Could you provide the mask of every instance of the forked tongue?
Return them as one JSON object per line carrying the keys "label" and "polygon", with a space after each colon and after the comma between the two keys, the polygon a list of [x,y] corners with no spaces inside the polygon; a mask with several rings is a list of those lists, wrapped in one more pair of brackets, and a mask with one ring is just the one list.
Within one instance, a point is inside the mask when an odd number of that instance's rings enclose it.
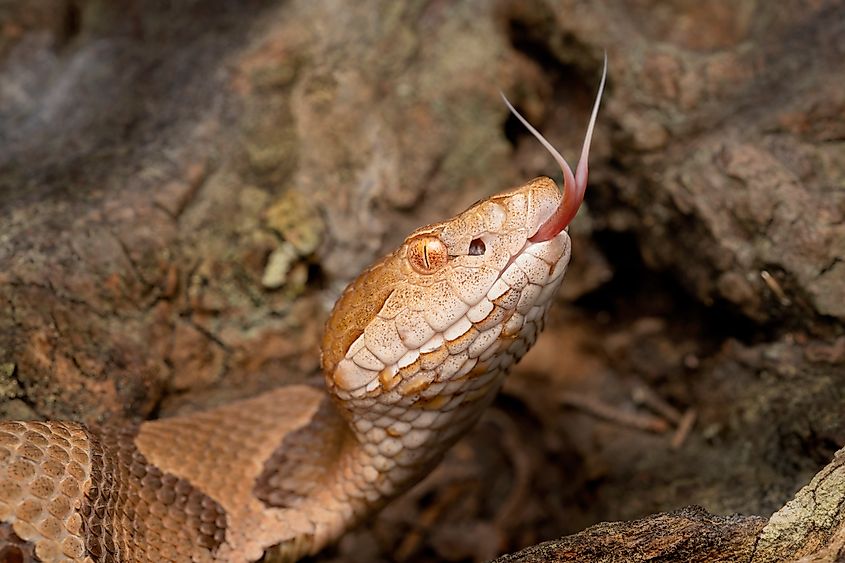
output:
{"label": "forked tongue", "polygon": [[502,97],[510,110],[552,155],[561,168],[564,181],[563,195],[559,206],[555,211],[539,228],[535,235],[529,239],[533,242],[542,242],[553,238],[569,225],[577,213],[583,200],[587,185],[589,151],[594,127],[605,83],[607,68],[607,57],[605,53],[603,73],[584,141],[580,158],[574,176],[568,164],[558,151],[522,116],[521,116],[502,93]]}

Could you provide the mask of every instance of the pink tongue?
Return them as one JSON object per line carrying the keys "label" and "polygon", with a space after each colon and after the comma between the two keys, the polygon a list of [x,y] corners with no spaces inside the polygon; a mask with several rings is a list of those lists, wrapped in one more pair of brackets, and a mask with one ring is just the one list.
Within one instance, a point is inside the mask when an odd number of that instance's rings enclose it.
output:
{"label": "pink tongue", "polygon": [[565,160],[555,148],[532,126],[521,116],[502,94],[503,99],[512,112],[540,142],[551,154],[561,168],[564,180],[564,187],[561,202],[557,209],[539,228],[535,235],[528,239],[533,242],[542,242],[552,239],[567,227],[576,215],[583,201],[587,185],[589,151],[594,127],[605,83],[607,70],[607,57],[605,53],[603,72],[597,96],[593,108],[575,175]]}
{"label": "pink tongue", "polygon": [[[562,199],[560,204],[554,212],[539,228],[534,236],[530,237],[530,242],[541,242],[550,240],[556,236],[567,227],[574,218],[580,208],[583,201],[586,188],[586,180],[583,185],[575,181],[567,181],[572,175],[571,171],[566,168],[564,174],[564,190]],[[580,164],[578,170],[580,173]]]}

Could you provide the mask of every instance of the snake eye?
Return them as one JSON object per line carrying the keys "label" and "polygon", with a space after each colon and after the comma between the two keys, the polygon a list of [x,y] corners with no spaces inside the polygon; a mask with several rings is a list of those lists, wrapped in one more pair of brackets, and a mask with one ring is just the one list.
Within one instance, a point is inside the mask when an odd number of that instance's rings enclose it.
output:
{"label": "snake eye", "polygon": [[446,246],[439,238],[429,235],[423,235],[409,242],[407,253],[407,257],[413,269],[422,274],[429,274],[434,272],[447,263],[448,259],[448,252]]}
{"label": "snake eye", "polygon": [[468,251],[468,255],[475,256],[483,255],[486,250],[486,246],[482,239],[473,239],[470,243]]}

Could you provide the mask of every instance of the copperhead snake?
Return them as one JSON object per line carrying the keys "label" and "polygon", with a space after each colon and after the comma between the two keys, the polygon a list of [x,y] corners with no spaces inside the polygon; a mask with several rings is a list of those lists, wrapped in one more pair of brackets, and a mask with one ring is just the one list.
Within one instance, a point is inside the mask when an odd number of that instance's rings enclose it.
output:
{"label": "copperhead snake", "polygon": [[504,99],[510,109],[550,152],[563,171],[563,194],[551,178],[541,177],[477,203],[450,220],[417,229],[395,250],[364,271],[339,297],[327,322],[322,344],[322,364],[327,391],[298,384],[206,411],[119,428],[86,426],[75,422],[8,421],[0,423],[0,561],[205,561],[293,560],[318,551],[424,477],[458,438],[467,432],[495,396],[507,372],[534,344],[570,259],[570,239],[566,230],[581,205],[586,187],[589,147],[606,76],[606,62],[575,175],[561,155]]}

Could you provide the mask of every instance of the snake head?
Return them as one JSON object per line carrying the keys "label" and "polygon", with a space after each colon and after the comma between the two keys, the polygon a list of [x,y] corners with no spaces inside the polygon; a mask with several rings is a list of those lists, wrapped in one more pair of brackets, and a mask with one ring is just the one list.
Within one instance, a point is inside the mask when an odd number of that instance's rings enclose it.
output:
{"label": "snake head", "polygon": [[542,177],[478,203],[449,220],[424,227],[411,234],[398,249],[359,277],[338,301],[330,319],[324,341],[323,363],[330,387],[347,407],[358,399],[361,408],[370,409],[373,400],[384,405],[418,406],[429,409],[479,390],[525,353],[536,337],[544,314],[561,280],[569,260],[570,238],[564,229],[545,240],[532,240],[561,205],[562,195],[553,180]]}

